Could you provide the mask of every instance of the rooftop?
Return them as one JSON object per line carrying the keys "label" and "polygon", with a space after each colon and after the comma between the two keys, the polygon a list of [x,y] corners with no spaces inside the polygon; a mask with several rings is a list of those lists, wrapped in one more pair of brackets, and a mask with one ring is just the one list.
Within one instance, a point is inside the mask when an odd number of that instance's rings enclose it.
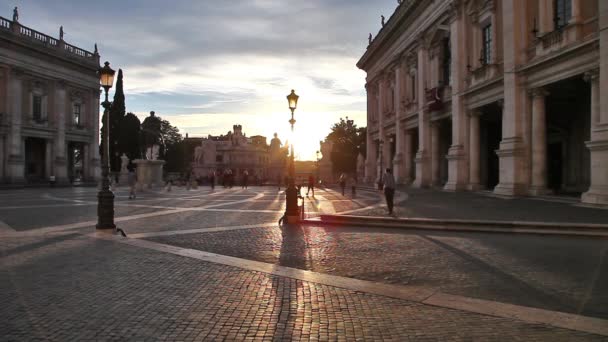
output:
{"label": "rooftop", "polygon": [[29,46],[36,46],[45,49],[49,53],[54,54],[60,57],[66,57],[72,60],[89,64],[99,66],[99,55],[97,51],[91,52],[67,43],[61,38],[58,39],[42,33],[28,27],[22,25],[16,20],[10,20],[0,16],[0,37],[5,37],[18,42],[27,44]]}

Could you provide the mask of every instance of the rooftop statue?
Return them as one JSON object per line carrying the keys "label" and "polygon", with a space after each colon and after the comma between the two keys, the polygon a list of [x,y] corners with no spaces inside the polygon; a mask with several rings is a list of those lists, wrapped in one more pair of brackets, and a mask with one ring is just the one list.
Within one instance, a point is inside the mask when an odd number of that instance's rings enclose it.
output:
{"label": "rooftop statue", "polygon": [[13,13],[13,21],[18,23],[19,19],[18,7],[15,7]]}
{"label": "rooftop statue", "polygon": [[381,15],[381,26],[384,27],[385,25],[385,19],[384,15]]}
{"label": "rooftop statue", "polygon": [[63,40],[64,34],[63,26],[60,26],[60,32],[59,37],[60,35],[60,40]]}

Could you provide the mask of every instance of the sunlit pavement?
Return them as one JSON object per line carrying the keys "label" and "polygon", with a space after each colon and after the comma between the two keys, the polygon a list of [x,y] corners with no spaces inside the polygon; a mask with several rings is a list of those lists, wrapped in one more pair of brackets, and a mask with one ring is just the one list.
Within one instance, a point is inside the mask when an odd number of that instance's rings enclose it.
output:
{"label": "sunlit pavement", "polygon": [[[128,200],[126,189],[116,191],[116,224],[127,232],[129,238],[95,233],[96,209],[96,188],[0,191],[0,340],[316,340],[536,340],[608,340],[608,283],[607,264],[608,240],[575,238],[469,233],[435,233],[381,229],[305,226],[280,229],[276,223],[284,211],[284,194],[273,187],[197,189],[188,191],[175,187],[170,191],[143,192],[136,200]],[[331,191],[316,190],[316,198],[306,198],[306,215],[313,218],[320,213],[361,212],[380,209],[381,199],[375,191],[359,191],[355,199]]]}

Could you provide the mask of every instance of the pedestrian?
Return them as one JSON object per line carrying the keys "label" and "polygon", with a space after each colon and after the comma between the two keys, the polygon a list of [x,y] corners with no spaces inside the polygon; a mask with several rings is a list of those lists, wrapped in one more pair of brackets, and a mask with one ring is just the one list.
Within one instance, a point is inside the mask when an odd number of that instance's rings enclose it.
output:
{"label": "pedestrian", "polygon": [[277,181],[278,191],[280,191],[281,187],[282,177],[281,175],[277,175]]}
{"label": "pedestrian", "polygon": [[306,193],[307,198],[309,195],[309,193],[312,189],[312,196],[314,199],[314,184],[315,180],[312,174],[310,174],[308,178],[307,195]]}
{"label": "pedestrian", "polygon": [[215,184],[215,172],[213,171],[211,171],[209,175],[209,179],[211,187],[211,190],[214,190]]}
{"label": "pedestrian", "polygon": [[388,214],[391,215],[393,214],[393,208],[394,202],[393,204],[395,189],[395,180],[391,169],[387,168],[385,173],[383,177],[384,188],[384,192],[387,204],[388,210]]}
{"label": "pedestrian", "polygon": [[129,197],[129,199],[134,199],[136,198],[136,194],[135,189],[137,181],[137,177],[133,166],[132,165],[129,169],[127,179],[130,190]]}
{"label": "pedestrian", "polygon": [[243,173],[242,186],[243,189],[247,189],[248,187],[248,179],[249,175],[247,170],[246,169]]}
{"label": "pedestrian", "polygon": [[346,175],[343,173],[342,173],[339,179],[339,182],[341,189],[343,197],[345,195],[346,181]]}

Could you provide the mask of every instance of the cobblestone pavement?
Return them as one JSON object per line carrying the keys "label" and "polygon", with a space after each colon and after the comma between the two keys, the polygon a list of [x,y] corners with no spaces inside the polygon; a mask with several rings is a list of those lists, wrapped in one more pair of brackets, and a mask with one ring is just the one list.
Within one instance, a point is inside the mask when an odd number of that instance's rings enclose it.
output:
{"label": "cobblestone pavement", "polygon": [[[407,188],[403,187],[397,193],[407,193],[407,200],[396,203],[394,212],[396,217],[478,220],[521,221],[560,222],[603,224],[608,223],[608,208],[601,208],[583,206],[580,202],[573,198],[568,199],[552,198],[520,198],[516,199],[495,197],[488,193],[450,192],[435,190]],[[386,206],[379,207],[357,212],[357,215],[368,216],[387,216]]]}
{"label": "cobblestone pavement", "polygon": [[[94,231],[96,189],[23,190],[0,192],[0,321],[0,341],[47,340],[51,341],[162,340],[180,341],[201,340],[282,340],[505,341],[607,341],[607,337],[509,318],[502,318],[375,294],[260,272],[244,267],[234,267],[87,236]],[[273,224],[284,211],[284,195],[273,188],[191,190],[176,188],[171,192],[145,192],[130,202],[123,188],[116,191],[117,221],[129,234],[150,235],[146,239],[314,271],[393,284],[413,284],[441,288],[444,292],[605,317],[606,297],[600,290],[607,288],[606,272],[601,272],[606,251],[605,241],[547,239],[502,235],[464,234],[436,235],[385,230],[329,229],[314,227],[285,234]],[[379,204],[377,193],[361,191],[355,199],[322,189],[306,201],[308,215],[359,210]],[[197,234],[174,235],[197,229]],[[209,232],[218,227],[228,231]]]}
{"label": "cobblestone pavement", "polygon": [[608,240],[556,237],[491,234],[407,232],[387,229],[326,228],[310,226],[290,230],[270,227],[186,235],[148,238],[152,241],[323,273],[387,283],[436,287],[444,292],[471,297],[599,317],[608,318],[608,294],[604,289],[608,288]]}
{"label": "cobblestone pavement", "polygon": [[112,242],[102,241],[80,236],[55,236],[53,241],[35,239],[2,241],[2,259],[0,278],[0,313],[3,323],[0,327],[0,340],[12,341],[41,340],[57,341],[78,340],[169,340],[173,341],[216,340],[373,340],[414,341],[427,340],[456,341],[500,341],[509,340],[532,341],[599,341],[607,339],[598,336],[540,325],[526,324],[511,320],[434,307],[307,282],[203,262],[173,255],[132,248]]}

